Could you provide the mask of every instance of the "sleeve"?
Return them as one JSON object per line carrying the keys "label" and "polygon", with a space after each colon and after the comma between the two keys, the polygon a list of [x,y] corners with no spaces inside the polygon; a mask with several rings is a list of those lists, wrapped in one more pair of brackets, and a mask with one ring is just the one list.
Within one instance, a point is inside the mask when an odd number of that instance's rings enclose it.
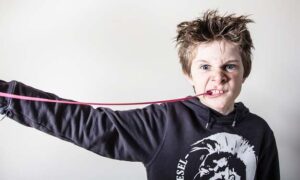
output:
{"label": "sleeve", "polygon": [[[22,100],[0,97],[0,113],[26,126],[32,127],[44,132],[75,144],[105,157],[122,160],[133,161],[139,161],[147,163],[155,153],[163,139],[166,123],[166,104],[160,104],[150,105],[144,108],[125,111],[114,111],[108,108],[99,107],[95,109],[91,106],[83,105],[72,105],[56,103],[48,103],[33,101]],[[16,81],[6,82],[0,80],[0,91],[2,92],[43,98],[64,100],[57,96],[31,87]]]}
{"label": "sleeve", "polygon": [[258,160],[257,176],[257,180],[271,180],[269,179],[276,180],[280,180],[280,173],[279,160],[277,147],[275,138],[273,133],[270,129],[271,132],[266,135],[265,140],[266,138],[265,143],[266,145],[261,154],[261,155]]}

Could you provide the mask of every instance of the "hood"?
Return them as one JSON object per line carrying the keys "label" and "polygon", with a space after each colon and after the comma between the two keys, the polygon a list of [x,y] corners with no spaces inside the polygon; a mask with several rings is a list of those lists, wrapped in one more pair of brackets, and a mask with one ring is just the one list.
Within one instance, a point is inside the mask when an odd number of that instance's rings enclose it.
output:
{"label": "hood", "polygon": [[249,110],[247,107],[246,108],[242,102],[235,103],[234,106],[234,111],[227,115],[223,115],[220,113],[210,108],[202,103],[201,102],[197,97],[195,97],[183,102],[185,105],[190,107],[197,115],[201,117],[201,119],[205,121],[204,123],[206,124],[206,128],[211,128],[213,124],[224,125],[224,126],[229,125],[233,127],[237,126],[240,121],[248,114],[249,114]]}

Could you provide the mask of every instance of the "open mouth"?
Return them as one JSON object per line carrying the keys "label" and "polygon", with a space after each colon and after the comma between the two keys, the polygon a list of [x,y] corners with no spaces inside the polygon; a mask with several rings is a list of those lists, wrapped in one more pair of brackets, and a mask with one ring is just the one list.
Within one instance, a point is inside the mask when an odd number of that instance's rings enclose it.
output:
{"label": "open mouth", "polygon": [[212,89],[207,91],[209,96],[214,97],[219,96],[225,93],[224,92],[223,90]]}

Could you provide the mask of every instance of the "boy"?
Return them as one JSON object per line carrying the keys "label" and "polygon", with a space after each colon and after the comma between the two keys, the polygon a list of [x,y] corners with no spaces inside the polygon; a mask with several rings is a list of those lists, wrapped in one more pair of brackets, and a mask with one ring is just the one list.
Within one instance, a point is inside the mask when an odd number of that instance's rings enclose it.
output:
{"label": "boy", "polygon": [[[153,104],[141,109],[136,109],[124,111],[114,111],[108,108],[73,105],[18,100],[9,98],[0,97],[0,113],[4,114],[20,123],[40,130],[75,144],[103,156],[115,159],[141,162],[146,166],[148,180],[176,180],[205,179],[252,180],[256,179],[275,180],[279,179],[279,166],[277,149],[273,132],[263,119],[252,113],[241,103],[235,103],[243,83],[250,73],[251,67],[251,50],[253,46],[249,31],[246,26],[251,20],[244,16],[227,15],[221,16],[215,11],[207,11],[201,18],[188,22],[182,22],[178,26],[177,44],[179,48],[179,56],[184,74],[193,87],[197,94],[209,91],[212,93],[189,100],[169,103]],[[38,90],[15,81],[8,82],[0,81],[0,91],[15,94],[52,99],[61,99],[55,95]]]}

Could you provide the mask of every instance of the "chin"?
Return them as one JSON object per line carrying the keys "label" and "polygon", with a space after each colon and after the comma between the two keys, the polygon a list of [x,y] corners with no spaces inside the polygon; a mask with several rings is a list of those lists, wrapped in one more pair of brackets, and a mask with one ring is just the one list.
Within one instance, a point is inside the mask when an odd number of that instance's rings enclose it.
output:
{"label": "chin", "polygon": [[222,111],[226,111],[232,107],[230,106],[234,106],[229,104],[231,103],[221,102],[217,102],[211,101],[209,102],[204,103],[209,107],[219,112]]}

